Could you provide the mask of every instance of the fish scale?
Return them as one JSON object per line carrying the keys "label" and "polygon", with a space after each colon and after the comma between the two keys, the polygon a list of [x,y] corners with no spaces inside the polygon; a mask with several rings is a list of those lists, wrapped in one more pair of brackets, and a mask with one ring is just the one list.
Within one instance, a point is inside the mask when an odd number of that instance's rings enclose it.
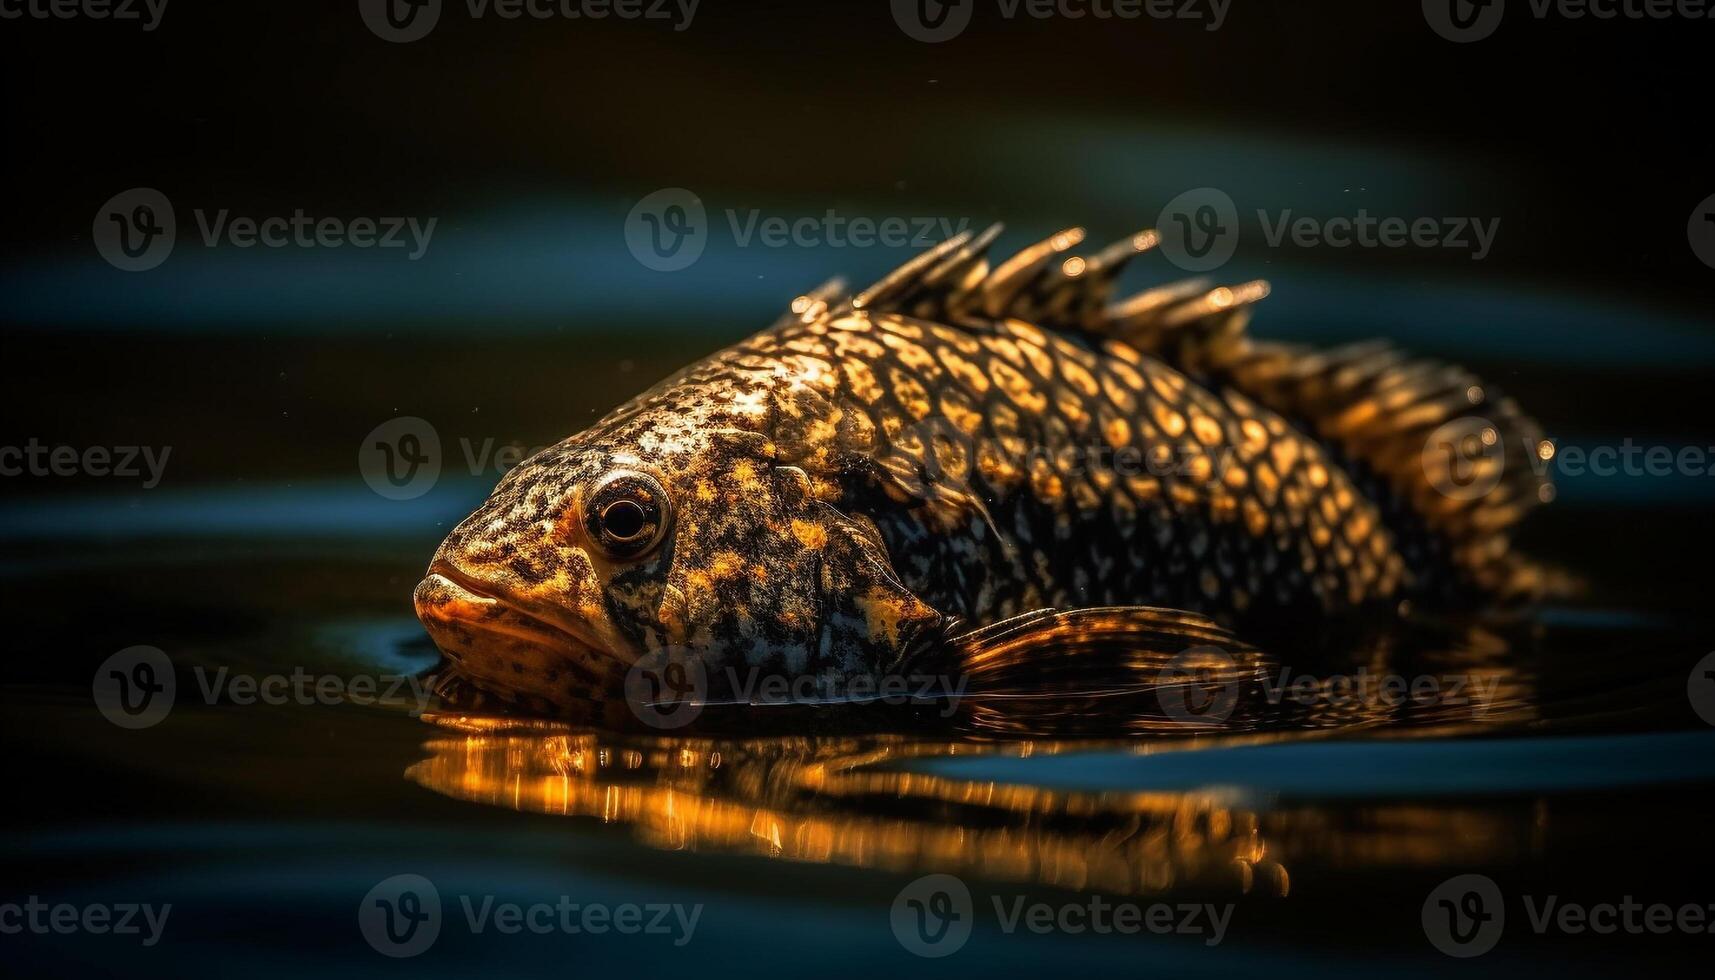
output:
{"label": "fish scale", "polygon": [[[986,257],[1000,229],[956,236],[855,295],[835,280],[797,298],[776,324],[667,378],[583,431],[519,464],[441,546],[416,594],[416,608],[462,683],[540,707],[612,696],[612,679],[663,653],[811,679],[816,690],[835,691],[843,680],[931,663],[1017,683],[1019,658],[1035,658],[1064,680],[1067,662],[1096,676],[1168,657],[1172,641],[1198,646],[1275,625],[1310,626],[1404,598],[1489,600],[1543,594],[1560,581],[1509,550],[1510,529],[1553,489],[1531,463],[1553,447],[1518,406],[1461,369],[1369,343],[1322,351],[1250,337],[1248,323],[1268,284],[1173,283],[1115,301],[1120,269],[1158,244],[1151,231],[1083,256],[1081,230],[1064,231],[992,267]],[[1528,450],[1466,458],[1436,439],[1449,425],[1481,443]]]}
{"label": "fish scale", "polygon": [[[899,316],[860,314],[785,326],[743,344],[746,355],[767,360],[807,355],[829,365],[862,360],[868,369],[857,377],[894,378],[889,389],[851,381],[854,372],[829,372],[828,411],[868,420],[856,428],[885,434],[877,446],[842,444],[836,424],[823,445],[805,432],[824,417],[782,412],[770,437],[798,451],[784,461],[836,475],[850,454],[871,453],[905,475],[905,506],[876,507],[870,515],[880,526],[905,584],[935,606],[970,620],[1002,618],[1037,607],[1131,604],[1165,605],[1230,616],[1260,606],[1333,610],[1397,594],[1404,578],[1403,563],[1377,503],[1365,496],[1319,443],[1241,397],[1221,398],[1167,366],[1113,343],[1099,345],[1047,334],[1018,321],[963,327],[959,345],[934,325]],[[976,408],[971,424],[962,427],[936,408],[947,398]],[[893,342],[859,346],[838,341],[847,334],[898,338]],[[843,504],[862,506],[861,478],[841,496]],[[1103,431],[1103,418],[1124,420],[1124,439]],[[1089,574],[1093,564],[1108,564],[1116,573],[1098,578]],[[1103,392],[1120,386],[1129,402],[1118,405]],[[1273,569],[1265,586],[1258,572]],[[904,380],[912,397],[899,397]]]}

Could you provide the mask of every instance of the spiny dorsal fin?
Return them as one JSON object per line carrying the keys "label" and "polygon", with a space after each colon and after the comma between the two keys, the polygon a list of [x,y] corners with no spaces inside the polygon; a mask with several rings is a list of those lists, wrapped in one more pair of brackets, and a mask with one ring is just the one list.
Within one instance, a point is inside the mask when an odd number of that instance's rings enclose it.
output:
{"label": "spiny dorsal fin", "polygon": [[846,292],[845,280],[835,276],[814,289],[794,298],[787,311],[770,328],[778,328],[793,324],[804,324],[811,323],[825,316],[830,308],[845,302]]}
{"label": "spiny dorsal fin", "polygon": [[1248,343],[1246,332],[1254,306],[1269,295],[1272,286],[1262,279],[1236,285],[1207,288],[1205,282],[1193,281],[1141,293],[1110,309],[1107,334],[1140,350],[1158,357],[1185,371],[1200,374],[1212,372],[1235,357]]}
{"label": "spiny dorsal fin", "polygon": [[987,254],[1003,227],[997,223],[976,234],[965,231],[916,256],[874,284],[849,298],[840,292],[836,281],[797,298],[781,323],[808,322],[828,312],[892,313],[953,324],[981,320],[1019,319],[1049,330],[1082,333],[1123,342],[1191,371],[1220,360],[1248,321],[1250,306],[1269,294],[1264,281],[1217,287],[1204,280],[1190,280],[1146,291],[1116,303],[1114,297],[1120,272],[1132,260],[1157,247],[1160,235],[1149,229],[1087,254],[1073,252],[1086,239],[1083,228],[1065,229],[991,267]]}
{"label": "spiny dorsal fin", "polygon": [[[892,313],[954,324],[1017,318],[1043,328],[1121,342],[1214,384],[1228,386],[1272,410],[1302,421],[1386,480],[1414,511],[1452,544],[1456,561],[1483,586],[1505,592],[1526,592],[1520,561],[1507,558],[1508,531],[1529,509],[1553,497],[1553,489],[1537,462],[1553,447],[1520,408],[1459,367],[1407,355],[1379,341],[1318,352],[1300,345],[1254,340],[1246,333],[1253,309],[1271,290],[1263,279],[1225,287],[1198,278],[1160,286],[1114,301],[1119,270],[1160,242],[1157,233],[1146,230],[1090,254],[1074,254],[1086,236],[1081,227],[1064,230],[991,267],[986,253],[1002,229],[998,223],[975,235],[966,231],[921,254],[854,297],[845,297],[837,280],[796,299],[783,324],[851,312]],[[1500,444],[1502,453],[1471,455],[1430,443],[1442,431],[1478,440],[1485,448]]]}

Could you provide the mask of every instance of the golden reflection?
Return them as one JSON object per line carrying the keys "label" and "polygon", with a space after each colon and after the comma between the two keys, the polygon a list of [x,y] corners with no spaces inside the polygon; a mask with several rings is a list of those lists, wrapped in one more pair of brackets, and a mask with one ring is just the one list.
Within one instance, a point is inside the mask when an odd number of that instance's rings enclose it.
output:
{"label": "golden reflection", "polygon": [[1050,754],[1078,749],[1079,745],[918,742],[895,736],[856,738],[789,738],[728,742],[699,739],[625,739],[567,730],[548,735],[540,726],[511,731],[497,719],[462,716],[434,719],[451,733],[428,744],[431,757],[410,767],[406,777],[449,796],[525,811],[587,817],[632,827],[642,842],[661,849],[742,852],[792,860],[907,871],[919,868],[1115,894],[1150,893],[1182,888],[1238,893],[1285,894],[1288,872],[1269,852],[1254,813],[1234,806],[1223,792],[1075,792],[949,778],[910,769],[911,762],[930,756]]}
{"label": "golden reflection", "polygon": [[[1281,896],[1291,891],[1292,871],[1463,866],[1540,849],[1540,815],[1527,805],[1292,800],[1211,785],[1193,790],[1083,790],[1030,785],[1027,773],[1064,774],[1063,766],[1021,767],[1013,760],[1099,752],[1122,757],[1179,754],[1335,736],[1402,738],[1520,729],[1539,725],[1535,674],[1499,635],[1468,626],[1427,645],[1374,637],[1334,665],[1282,667],[1270,657],[1240,658],[1204,679],[1243,687],[1226,724],[1173,728],[1140,692],[1133,699],[1059,692],[1050,697],[963,705],[953,729],[934,736],[886,734],[752,737],[599,734],[558,722],[448,712],[424,717],[441,728],[406,778],[447,796],[529,812],[588,818],[626,827],[647,846],[670,850],[723,852],[905,872],[944,872],[994,880],[1127,895],[1184,892]],[[956,777],[939,760],[986,757],[1007,780]],[[1422,684],[1402,699],[1386,683],[1395,679]]]}
{"label": "golden reflection", "polygon": [[[978,755],[1027,756],[1097,750],[1150,754],[1162,746],[1131,743],[1010,743],[924,742],[897,736],[726,741],[608,736],[570,730],[514,729],[489,718],[436,718],[448,733],[427,743],[430,757],[409,767],[406,778],[447,796],[529,812],[588,818],[629,828],[641,844],[665,850],[720,852],[911,873],[944,872],[985,879],[1122,895],[1177,893],[1284,896],[1290,892],[1293,869],[1462,866],[1535,850],[1540,827],[1529,809],[1408,804],[1348,807],[1249,800],[1230,790],[1130,792],[1074,791],[942,776],[915,767],[926,758]],[[1277,740],[1254,736],[1224,745]]]}
{"label": "golden reflection", "polygon": [[[1487,629],[1467,624],[1456,630],[1457,641],[1422,644],[1422,639],[1389,634],[1367,636],[1334,659],[1302,657],[1290,665],[1263,651],[1218,652],[1205,663],[1146,650],[1115,668],[1112,687],[1096,690],[1048,689],[1038,695],[989,698],[979,692],[967,695],[957,704],[956,731],[1003,738],[1130,737],[1173,740],[1215,734],[1278,731],[1386,731],[1412,735],[1449,734],[1536,721],[1535,672],[1517,657],[1508,641]],[[980,664],[984,676],[1031,670],[1038,663],[1027,648],[995,650],[995,656],[1010,662]],[[1175,688],[1185,692],[1177,700],[1208,701],[1227,706],[1217,718],[1167,711],[1163,696]],[[1164,687],[1162,670],[1175,667],[1193,674]]]}

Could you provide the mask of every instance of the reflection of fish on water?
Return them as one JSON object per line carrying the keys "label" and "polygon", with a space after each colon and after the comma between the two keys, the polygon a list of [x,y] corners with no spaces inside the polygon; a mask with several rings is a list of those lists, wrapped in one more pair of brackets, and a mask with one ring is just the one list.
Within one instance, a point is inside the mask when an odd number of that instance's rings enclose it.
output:
{"label": "reflection of fish on water", "polygon": [[[776,326],[692,366],[509,472],[486,503],[448,535],[416,593],[417,610],[461,684],[539,713],[572,716],[591,702],[612,704],[627,669],[666,650],[705,661],[714,680],[747,667],[843,690],[850,678],[925,674],[968,679],[972,695],[1033,695],[1134,688],[1187,648],[1213,648],[1235,681],[1265,665],[1247,640],[1269,644],[1401,604],[1541,595],[1558,581],[1508,548],[1513,526],[1553,490],[1532,462],[1553,452],[1531,419],[1467,371],[1370,343],[1323,351],[1251,337],[1246,325],[1267,284],[1178,283],[1113,302],[1118,269],[1157,243],[1148,232],[1087,255],[1071,255],[1083,233],[1066,231],[991,268],[986,254],[999,229],[953,238],[856,296],[834,283],[801,297]],[[1479,451],[1437,443],[1448,427]],[[1533,451],[1486,454],[1490,444]]]}
{"label": "reflection of fish on water", "polygon": [[[1059,678],[1044,670],[1028,646],[996,645],[984,666],[995,686],[1005,688],[1014,669],[1027,678],[1028,690],[966,693],[890,702],[822,703],[673,702],[671,680],[663,685],[668,696],[650,727],[710,733],[845,734],[896,731],[1019,738],[1050,737],[1195,736],[1213,733],[1409,730],[1413,734],[1506,729],[1537,720],[1534,654],[1514,646],[1512,632],[1468,621],[1453,629],[1369,629],[1323,638],[1320,653],[1287,663],[1263,652],[1201,647],[1175,653],[1149,649],[1131,650],[1102,686],[1091,686],[1092,674],[1076,669]],[[519,717],[511,701],[494,699],[457,679],[436,679],[439,707],[448,713]],[[655,706],[635,704],[641,718],[655,718]]]}
{"label": "reflection of fish on water", "polygon": [[930,870],[1001,881],[1121,895],[1184,893],[1285,895],[1296,863],[1413,868],[1514,856],[1533,847],[1536,816],[1526,809],[1382,804],[1342,813],[1307,805],[1257,809],[1233,792],[1070,791],[948,777],[915,770],[912,763],[936,756],[1030,756],[1096,750],[1150,752],[1140,742],[940,743],[885,736],[859,738],[715,740],[604,736],[577,732],[555,724],[445,716],[446,734],[429,742],[430,757],[411,766],[406,777],[445,795],[530,812],[590,818],[630,828],[644,844],[666,850],[713,851],[907,872]]}
{"label": "reflection of fish on water", "polygon": [[1025,640],[1018,649],[998,648],[983,666],[996,686],[1006,686],[1008,670],[1020,670],[1030,691],[986,697],[980,694],[957,700],[950,725],[956,731],[1018,737],[1065,735],[1130,735],[1171,736],[1260,731],[1371,731],[1386,728],[1423,733],[1511,727],[1535,719],[1532,661],[1528,651],[1515,648],[1509,634],[1478,622],[1463,622],[1454,627],[1367,628],[1339,632],[1299,646],[1297,658],[1288,663],[1271,653],[1236,647],[1194,646],[1175,653],[1148,649],[1128,651],[1113,674],[1116,686],[1089,688],[1090,674],[1077,670],[1060,680],[1044,669]]}

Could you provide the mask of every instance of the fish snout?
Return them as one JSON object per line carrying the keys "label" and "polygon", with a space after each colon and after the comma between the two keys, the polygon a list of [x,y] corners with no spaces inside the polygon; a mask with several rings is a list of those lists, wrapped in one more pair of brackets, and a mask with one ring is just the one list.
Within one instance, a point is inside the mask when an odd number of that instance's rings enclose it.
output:
{"label": "fish snout", "polygon": [[418,618],[433,632],[436,628],[480,621],[491,614],[499,601],[490,596],[479,593],[444,572],[432,567],[426,576],[416,587],[413,593],[413,604]]}
{"label": "fish snout", "polygon": [[412,593],[416,614],[438,647],[459,672],[481,688],[505,696],[523,695],[557,703],[602,700],[623,689],[624,675],[631,662],[590,625],[509,592],[505,583],[485,580],[448,561],[437,559]]}

